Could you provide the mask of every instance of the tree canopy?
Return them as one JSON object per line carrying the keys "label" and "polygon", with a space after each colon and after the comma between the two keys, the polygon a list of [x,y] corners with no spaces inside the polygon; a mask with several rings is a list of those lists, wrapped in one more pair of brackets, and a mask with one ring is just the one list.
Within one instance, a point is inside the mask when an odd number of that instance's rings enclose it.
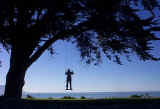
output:
{"label": "tree canopy", "polygon": [[[43,50],[49,49],[53,54],[53,50],[51,46],[56,40],[68,40],[72,39],[72,42],[76,43],[77,46],[81,52],[81,57],[88,60],[86,61],[89,63],[94,60],[100,59],[102,50],[104,52],[108,59],[115,58],[116,62],[120,63],[119,54],[126,54],[127,58],[129,55],[127,54],[135,52],[142,60],[157,60],[150,52],[152,49],[151,42],[158,39],[153,31],[160,31],[157,27],[158,21],[155,16],[154,9],[158,7],[158,1],[154,0],[150,1],[142,0],[114,0],[110,1],[102,0],[99,1],[95,0],[59,0],[54,0],[52,8],[17,8],[22,5],[18,2],[12,3],[9,9],[1,9],[0,14],[1,14],[0,23],[0,40],[3,45],[8,51],[17,46],[24,49],[29,56],[28,65],[30,65],[45,51]],[[148,11],[149,15],[144,15],[148,17],[146,18],[140,17],[137,13],[141,11]]]}
{"label": "tree canopy", "polygon": [[[103,52],[107,58],[107,59],[112,60],[121,65],[120,55],[125,55],[127,58],[134,53],[142,60],[160,60],[152,54],[153,47],[152,45],[153,41],[159,40],[159,38],[156,34],[159,30],[159,16],[155,13],[159,11],[159,1],[157,0],[91,0],[53,0],[52,2],[39,0],[39,2],[30,1],[22,2],[15,1],[6,3],[7,8],[0,9],[0,42],[7,51],[11,53],[10,66],[9,74],[7,81],[10,81],[14,78],[21,78],[14,85],[19,88],[17,84],[23,80],[25,74],[22,74],[28,67],[40,57],[45,50],[49,50],[52,55],[54,52],[52,45],[58,40],[65,40],[70,41],[76,45],[80,52],[82,59],[86,60],[87,63],[95,62],[95,64],[101,62],[101,56]],[[11,85],[5,87],[10,87],[13,89],[13,82],[11,87]],[[33,5],[30,8],[27,4]],[[18,71],[14,71],[17,67]],[[37,6],[44,6],[45,7],[39,7]],[[6,82],[6,85],[10,83]],[[19,77],[16,75],[20,75]],[[8,91],[9,94],[9,88]]]}

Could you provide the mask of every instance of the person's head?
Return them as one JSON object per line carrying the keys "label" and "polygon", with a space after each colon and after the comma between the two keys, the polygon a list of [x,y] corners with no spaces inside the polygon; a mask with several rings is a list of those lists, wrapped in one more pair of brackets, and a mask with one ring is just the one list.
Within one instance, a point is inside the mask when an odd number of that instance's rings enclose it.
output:
{"label": "person's head", "polygon": [[68,72],[70,72],[70,69],[68,69]]}

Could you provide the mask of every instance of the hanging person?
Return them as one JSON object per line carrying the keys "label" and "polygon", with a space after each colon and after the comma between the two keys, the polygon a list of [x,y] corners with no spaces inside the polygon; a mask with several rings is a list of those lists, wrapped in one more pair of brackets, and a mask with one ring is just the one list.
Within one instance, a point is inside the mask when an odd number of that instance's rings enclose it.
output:
{"label": "hanging person", "polygon": [[[72,90],[72,75],[75,73],[69,69],[64,73],[67,75],[66,82],[66,90]],[[70,85],[70,88],[67,87]]]}

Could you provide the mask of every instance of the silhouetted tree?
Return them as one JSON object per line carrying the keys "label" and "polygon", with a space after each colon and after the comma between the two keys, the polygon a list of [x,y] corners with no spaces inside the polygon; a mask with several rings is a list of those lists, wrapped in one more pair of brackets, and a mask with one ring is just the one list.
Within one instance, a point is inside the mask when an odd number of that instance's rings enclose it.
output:
{"label": "silhouetted tree", "polygon": [[51,47],[56,41],[60,40],[64,40],[71,41],[76,44],[80,52],[82,59],[86,60],[87,63],[95,62],[95,64],[101,62],[101,53],[104,53],[109,60],[113,60],[119,64],[121,64],[120,57],[118,56],[123,55],[129,57],[129,55],[134,53],[142,60],[159,60],[151,54],[152,46],[152,42],[159,39],[156,36],[155,31],[159,31],[158,24],[159,18],[158,20],[156,16],[154,10],[159,5],[157,0],[53,0],[52,3],[46,1],[33,4],[39,6],[45,5],[52,8],[24,8],[26,4],[30,4],[29,0],[23,4],[22,0],[21,2],[17,1],[11,2],[4,4],[9,7],[0,9],[0,41],[3,46],[10,54],[10,66],[9,70],[7,74],[5,92],[4,96],[11,97],[20,98],[22,93],[22,89],[24,84],[24,79],[26,70],[40,57],[45,50],[49,50],[52,55],[55,50]]}

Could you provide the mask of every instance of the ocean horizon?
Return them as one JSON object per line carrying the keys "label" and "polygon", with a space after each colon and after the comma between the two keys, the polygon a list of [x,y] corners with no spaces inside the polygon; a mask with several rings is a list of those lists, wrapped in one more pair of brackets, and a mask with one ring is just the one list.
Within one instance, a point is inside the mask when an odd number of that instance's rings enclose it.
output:
{"label": "ocean horizon", "polygon": [[87,98],[99,99],[102,98],[127,98],[131,96],[132,95],[148,95],[154,98],[159,97],[160,97],[160,91],[136,91],[134,92],[62,92],[46,93],[31,93],[33,92],[27,93],[27,92],[23,94],[23,98],[24,98],[28,97],[26,96],[29,95],[36,98],[61,98],[65,96],[69,96],[77,98],[79,98],[83,96]]}

